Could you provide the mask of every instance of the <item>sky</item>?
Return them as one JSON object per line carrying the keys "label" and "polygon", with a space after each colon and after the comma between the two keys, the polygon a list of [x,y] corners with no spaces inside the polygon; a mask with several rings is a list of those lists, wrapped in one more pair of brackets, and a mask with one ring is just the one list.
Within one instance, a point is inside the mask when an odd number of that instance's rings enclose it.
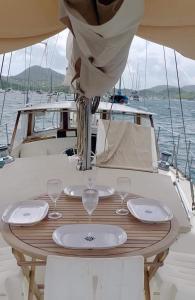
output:
{"label": "sky", "polygon": [[[122,87],[129,88],[136,88],[140,89],[153,87],[153,86],[166,84],[165,69],[164,62],[163,47],[157,44],[151,42],[147,42],[141,38],[135,37],[130,48],[127,64],[122,77]],[[18,50],[13,53],[12,61],[10,71],[10,75],[15,75],[23,71],[26,67],[36,65],[51,68],[60,73],[64,74],[67,66],[66,53],[66,43],[68,32],[68,30],[64,30],[59,34],[48,39],[47,41],[34,45],[25,49]],[[181,86],[188,85],[195,85],[195,61],[184,57],[177,52],[177,57],[179,73],[180,83]],[[173,49],[165,48],[169,85],[177,86],[176,72]],[[10,56],[9,52],[6,56],[3,71],[3,75],[7,76]],[[0,55],[0,65],[2,60],[2,55]],[[25,50],[26,52],[26,66],[25,63]],[[147,64],[146,61],[146,56],[147,58]],[[31,50],[32,52],[30,57]]]}

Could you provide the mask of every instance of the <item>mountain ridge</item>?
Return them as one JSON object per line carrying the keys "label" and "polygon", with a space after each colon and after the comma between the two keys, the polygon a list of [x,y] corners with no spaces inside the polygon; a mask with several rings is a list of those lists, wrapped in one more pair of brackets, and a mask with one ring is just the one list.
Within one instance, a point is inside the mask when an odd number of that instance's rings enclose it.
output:
{"label": "mountain ridge", "polygon": [[[2,77],[2,79],[0,82],[0,88],[4,89],[9,88],[22,90],[26,90],[29,88],[30,90],[34,90],[53,91],[51,90],[69,92],[71,88],[64,86],[64,80],[65,76],[62,74],[50,68],[46,68],[34,65],[28,68],[16,75],[8,77],[8,84],[6,81],[6,77]],[[167,99],[168,95],[167,86],[165,85],[160,85],[144,89],[138,91],[140,97],[145,97],[157,99]],[[183,99],[195,100],[195,85],[186,85],[181,88],[181,95]],[[171,98],[178,99],[179,97],[178,88],[175,86],[169,86],[169,93]],[[122,93],[130,97],[132,93],[132,89],[122,89]]]}

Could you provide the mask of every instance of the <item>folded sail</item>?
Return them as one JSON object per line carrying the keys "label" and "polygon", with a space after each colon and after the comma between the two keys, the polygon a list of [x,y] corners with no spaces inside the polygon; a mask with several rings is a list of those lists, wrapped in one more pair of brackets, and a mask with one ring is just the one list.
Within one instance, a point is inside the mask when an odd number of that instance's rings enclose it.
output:
{"label": "folded sail", "polygon": [[[60,11],[62,20],[70,20],[71,28],[71,32],[68,41],[67,52],[67,56],[69,64],[68,71],[68,75],[72,83],[79,92],[87,97],[100,96],[104,94],[115,85],[124,70],[128,56],[130,45],[143,15],[144,4],[142,0],[124,0],[116,12],[112,10],[114,14],[106,23],[98,25],[92,25],[86,22],[96,23],[93,19],[84,18],[85,14],[81,14],[78,9],[79,5],[76,6],[74,1],[65,1],[61,0],[61,9]],[[101,20],[107,21],[105,11],[101,8],[98,12],[97,22]],[[117,0],[114,3],[122,2]],[[75,1],[78,4],[82,1]],[[110,7],[114,7],[112,3]]]}

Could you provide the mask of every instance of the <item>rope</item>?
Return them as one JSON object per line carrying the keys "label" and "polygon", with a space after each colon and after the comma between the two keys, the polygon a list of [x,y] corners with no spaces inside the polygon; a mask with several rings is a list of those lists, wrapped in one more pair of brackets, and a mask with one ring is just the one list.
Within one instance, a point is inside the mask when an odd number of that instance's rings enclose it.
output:
{"label": "rope", "polygon": [[85,141],[84,138],[86,135],[86,131],[87,129],[85,125],[84,110],[85,112],[86,100],[90,101],[85,96],[81,96],[78,94],[76,99],[77,117],[77,152],[79,157],[81,158],[83,156],[84,150],[84,145]]}
{"label": "rope", "polygon": [[171,129],[173,144],[174,146],[174,136],[173,125],[172,114],[171,107],[170,92],[169,86],[168,75],[167,69],[166,56],[165,47],[163,46],[164,62],[165,69],[166,79],[167,93],[169,105],[170,120],[171,122]]}
{"label": "rope", "polygon": [[100,101],[101,98],[98,96],[94,97],[94,98],[92,102],[92,106],[91,111],[92,114],[95,114],[98,108]]}
{"label": "rope", "polygon": [[[184,135],[185,144],[186,148],[186,155],[188,152],[187,138],[186,131],[185,122],[184,117],[183,106],[181,94],[180,82],[179,77],[178,67],[177,60],[176,52],[174,49],[174,55],[175,61],[176,71],[177,79],[178,87],[179,99],[181,111],[182,120]],[[189,171],[190,171],[189,162],[188,160],[187,162]]]}
{"label": "rope", "polygon": [[[0,119],[0,126],[2,123],[2,121],[4,109],[6,97],[6,94],[7,92],[5,88],[4,94],[2,107]],[[9,62],[8,71],[6,79],[6,86],[8,83],[9,77],[11,65],[12,57],[12,53],[11,51]]]}

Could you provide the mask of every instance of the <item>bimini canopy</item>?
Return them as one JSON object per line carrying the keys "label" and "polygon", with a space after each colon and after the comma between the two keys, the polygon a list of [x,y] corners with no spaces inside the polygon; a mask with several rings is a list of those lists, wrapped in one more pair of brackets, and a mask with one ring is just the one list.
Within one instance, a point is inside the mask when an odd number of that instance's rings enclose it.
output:
{"label": "bimini canopy", "polygon": [[117,81],[124,69],[128,55],[130,44],[135,34],[152,41],[174,48],[179,52],[188,57],[195,58],[195,0],[189,0],[95,0],[27,0],[1,0],[0,7],[0,53],[8,52],[14,50],[36,43],[53,35],[68,27],[73,34],[68,37],[67,54],[69,63],[68,76],[69,80],[80,93],[88,97],[102,95],[113,86]]}
{"label": "bimini canopy", "polygon": [[[1,0],[0,7],[0,53],[8,52],[14,50],[33,44],[53,35],[62,30],[68,25],[68,19],[66,25],[61,23],[59,19],[59,4],[61,0],[21,0],[17,1],[13,0]],[[145,0],[144,3],[145,6],[143,18],[138,29],[137,35],[146,39],[174,48],[185,56],[195,59],[195,0]],[[96,16],[93,5],[91,0],[69,0],[68,2],[91,24],[97,24]],[[123,1],[121,0],[110,1],[96,0],[97,4],[103,3],[107,3],[103,8],[104,13],[100,21],[102,23],[110,19]],[[114,10],[112,4],[107,4],[115,1]],[[132,12],[130,7],[129,14]],[[130,3],[134,1],[129,0]]]}

